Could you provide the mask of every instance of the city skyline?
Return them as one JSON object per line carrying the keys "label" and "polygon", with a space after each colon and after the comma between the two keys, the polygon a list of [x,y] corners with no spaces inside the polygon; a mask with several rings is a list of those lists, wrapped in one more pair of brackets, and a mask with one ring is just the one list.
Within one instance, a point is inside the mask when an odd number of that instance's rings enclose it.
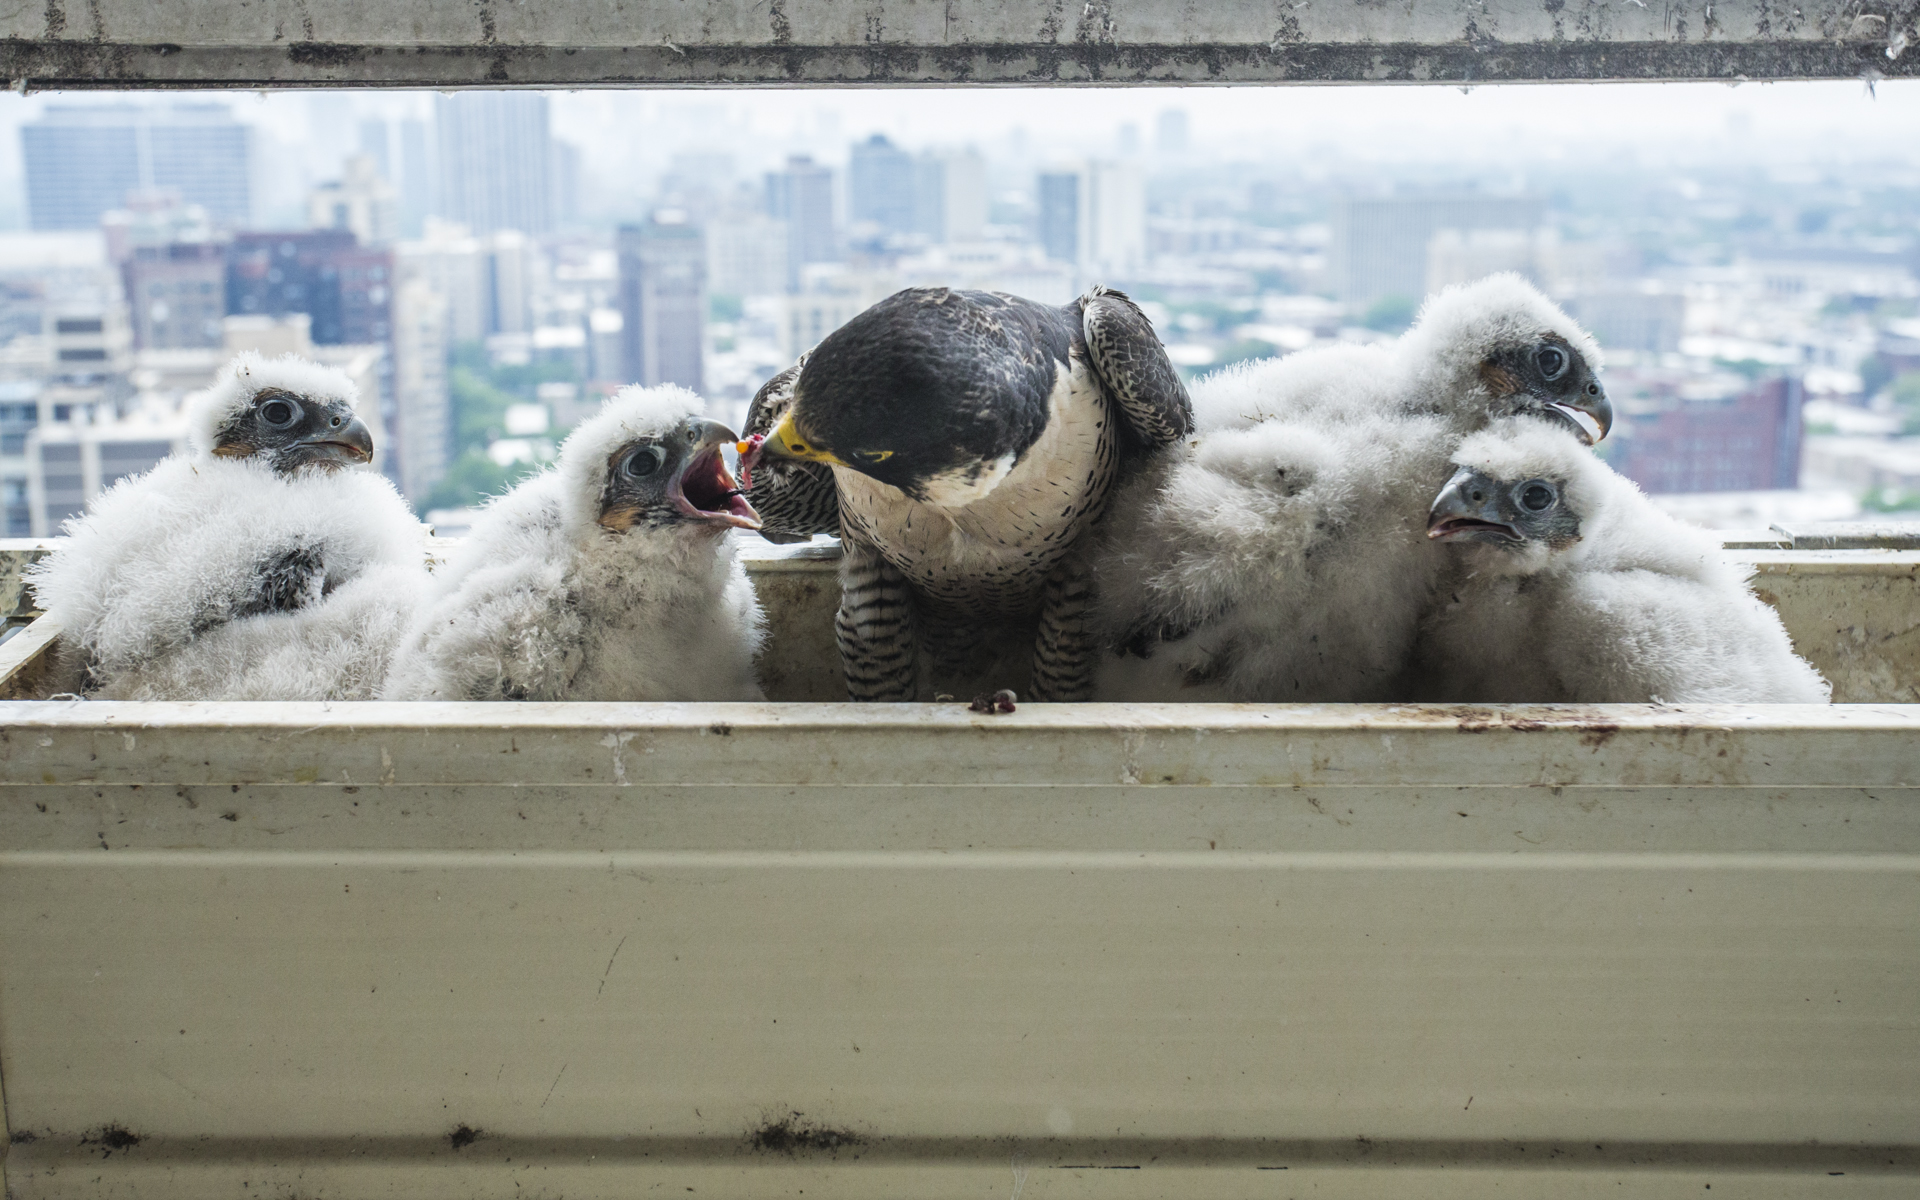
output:
{"label": "city skyline", "polygon": [[[1094,282],[1120,286],[1138,298],[1189,378],[1243,359],[1394,335],[1433,289],[1511,269],[1539,284],[1608,347],[1621,420],[1609,453],[1642,483],[1677,489],[1780,491],[1799,484],[1802,441],[1823,485],[1885,479],[1875,496],[1920,495],[1920,447],[1902,442],[1907,417],[1831,415],[1906,394],[1907,346],[1920,332],[1920,140],[1891,137],[1920,118],[1920,88],[1660,88],[1672,119],[1641,131],[1654,91],[1634,86],[1426,91],[1341,89],[1247,89],[1234,107],[1204,90],[988,93],[956,128],[949,91],[874,107],[874,93],[324,93],[255,97],[0,102],[20,132],[144,121],[157,129],[181,103],[239,130],[257,187],[243,217],[107,181],[73,203],[103,220],[114,283],[54,283],[54,266],[0,272],[0,314],[23,372],[56,342],[34,343],[55,310],[100,324],[104,355],[108,367],[44,393],[37,411],[128,413],[192,381],[151,354],[214,355],[258,341],[364,357],[388,432],[387,469],[419,505],[463,503],[548,460],[562,433],[621,383],[680,382],[702,392],[714,417],[737,425],[758,384],[860,310],[903,286],[987,287],[1060,304]],[[64,170],[41,132],[32,176],[0,182],[0,210]],[[1741,420],[1781,431],[1762,455]],[[1291,123],[1271,137],[1248,135],[1278,114]],[[30,247],[51,264],[64,233]]]}

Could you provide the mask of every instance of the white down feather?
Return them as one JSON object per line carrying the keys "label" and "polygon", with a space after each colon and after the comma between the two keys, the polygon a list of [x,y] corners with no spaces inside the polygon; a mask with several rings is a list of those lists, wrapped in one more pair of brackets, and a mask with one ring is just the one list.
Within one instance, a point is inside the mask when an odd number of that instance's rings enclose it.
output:
{"label": "white down feather", "polygon": [[1534,543],[1519,552],[1488,544],[1455,543],[1448,579],[1422,626],[1418,656],[1418,698],[1460,702],[1827,703],[1831,686],[1796,653],[1777,614],[1753,594],[1746,569],[1730,560],[1715,536],[1672,518],[1565,432],[1528,420],[1508,420],[1464,441],[1454,460],[1506,482],[1537,478],[1564,480],[1562,498],[1580,520],[1581,540],[1558,552]]}
{"label": "white down feather", "polygon": [[752,661],[763,637],[764,618],[733,541],[722,529],[700,521],[614,532],[597,524],[597,506],[612,451],[638,436],[662,434],[703,407],[698,397],[682,388],[627,388],[569,435],[554,466],[492,502],[432,581],[431,596],[403,641],[382,696],[389,699],[448,700],[753,701],[763,699]]}
{"label": "white down feather", "polygon": [[[1198,432],[1116,494],[1092,553],[1097,700],[1351,702],[1400,699],[1417,627],[1447,561],[1425,536],[1426,515],[1461,439],[1487,424],[1503,406],[1483,381],[1480,367],[1498,348],[1530,345],[1544,333],[1560,334],[1598,370],[1600,349],[1569,317],[1516,275],[1499,275],[1431,297],[1413,328],[1393,343],[1325,347],[1233,366],[1203,379],[1192,389]],[[1128,651],[1139,632],[1164,627],[1169,635],[1144,658]]]}
{"label": "white down feather", "polygon": [[[63,642],[91,671],[90,693],[110,700],[297,700],[370,698],[385,673],[391,650],[407,621],[424,576],[425,532],[388,480],[366,471],[306,472],[283,478],[260,461],[193,455],[167,459],[142,476],[123,481],[97,497],[86,514],[67,523],[65,542],[29,572],[39,605],[63,623]],[[262,568],[296,549],[314,555],[321,562],[298,609],[235,617],[259,588]]]}
{"label": "white down feather", "polygon": [[[1434,416],[1313,423],[1271,420],[1247,429],[1217,431],[1163,457],[1117,498],[1095,559],[1097,601],[1094,622],[1101,650],[1094,695],[1101,700],[1282,701],[1366,701],[1392,698],[1440,558],[1424,539],[1425,508],[1447,448],[1443,424]],[[1162,625],[1167,637],[1142,658],[1128,643]]]}

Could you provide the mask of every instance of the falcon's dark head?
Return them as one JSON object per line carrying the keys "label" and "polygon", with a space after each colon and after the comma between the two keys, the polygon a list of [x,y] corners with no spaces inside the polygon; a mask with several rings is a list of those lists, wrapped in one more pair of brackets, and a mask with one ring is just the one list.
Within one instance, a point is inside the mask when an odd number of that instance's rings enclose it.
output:
{"label": "falcon's dark head", "polygon": [[616,532],[684,526],[718,533],[734,527],[757,529],[760,523],[721,459],[721,449],[738,438],[730,428],[699,415],[703,403],[691,391],[669,386],[623,389],[594,417],[578,426],[561,447],[557,468],[568,481],[567,502],[581,528],[593,526]]}
{"label": "falcon's dark head", "polygon": [[1591,337],[1536,289],[1514,274],[1503,274],[1444,291],[1429,301],[1401,348],[1424,366],[1437,408],[1465,404],[1480,410],[1473,415],[1491,419],[1517,415],[1541,416],[1567,428],[1590,446],[1607,436],[1613,421],[1613,410],[1599,377],[1600,349]]}
{"label": "falcon's dark head", "polygon": [[1501,568],[1521,572],[1536,570],[1583,540],[1583,523],[1595,503],[1586,479],[1594,472],[1606,470],[1568,431],[1531,421],[1506,420],[1466,440],[1455,458],[1458,469],[1437,494],[1429,513],[1428,537],[1437,541],[1494,547],[1506,561]]}
{"label": "falcon's dark head", "polygon": [[371,462],[374,445],[369,428],[354,414],[357,389],[343,373],[291,356],[274,361],[243,353],[231,363],[210,391],[195,401],[190,417],[195,448],[215,458],[263,461],[279,474],[289,475],[307,468],[330,470]]}
{"label": "falcon's dark head", "polygon": [[1068,361],[1074,330],[1060,310],[993,293],[909,288],[871,307],[828,336],[810,353],[793,384],[790,405],[776,425],[748,451],[747,469],[763,458],[813,462],[861,474],[925,502],[949,505],[969,504],[991,491],[1044,429],[1060,366]]}

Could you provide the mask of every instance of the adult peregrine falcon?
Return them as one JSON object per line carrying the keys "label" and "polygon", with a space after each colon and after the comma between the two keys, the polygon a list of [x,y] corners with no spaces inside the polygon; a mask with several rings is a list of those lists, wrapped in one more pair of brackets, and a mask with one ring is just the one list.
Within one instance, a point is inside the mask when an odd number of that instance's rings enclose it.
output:
{"label": "adult peregrine falcon", "polygon": [[743,461],[749,497],[777,539],[838,530],[843,540],[842,600],[835,624],[850,695],[856,700],[908,700],[921,693],[1013,685],[1041,701],[1084,699],[1090,686],[1091,656],[1083,619],[1090,592],[1076,539],[1099,518],[1116,483],[1146,454],[1186,436],[1193,429],[1190,400],[1146,317],[1124,294],[1098,286],[1066,306],[1051,306],[1000,293],[922,287],[899,292],[855,317],[755,397]]}

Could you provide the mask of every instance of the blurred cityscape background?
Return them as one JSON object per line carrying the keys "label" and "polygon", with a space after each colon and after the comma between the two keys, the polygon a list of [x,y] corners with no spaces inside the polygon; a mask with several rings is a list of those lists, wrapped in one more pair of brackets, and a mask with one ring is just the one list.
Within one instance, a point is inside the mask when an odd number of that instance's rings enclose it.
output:
{"label": "blurred cityscape background", "polygon": [[565,431],[625,382],[685,384],[736,428],[759,383],[865,306],[906,285],[994,288],[1057,303],[1100,281],[1140,299],[1183,371],[1400,332],[1430,291],[1506,269],[1534,279],[1599,337],[1619,420],[1605,453],[1674,513],[1712,527],[1748,527],[1920,506],[1920,85],[1707,86],[821,92],[353,93],[5,97],[0,103],[0,492],[7,536],[47,536],[113,480],[144,470],[183,440],[178,406],[238,349],[303,352],[349,372],[384,425],[380,464],[428,519],[457,529],[465,509],[551,458]]}

